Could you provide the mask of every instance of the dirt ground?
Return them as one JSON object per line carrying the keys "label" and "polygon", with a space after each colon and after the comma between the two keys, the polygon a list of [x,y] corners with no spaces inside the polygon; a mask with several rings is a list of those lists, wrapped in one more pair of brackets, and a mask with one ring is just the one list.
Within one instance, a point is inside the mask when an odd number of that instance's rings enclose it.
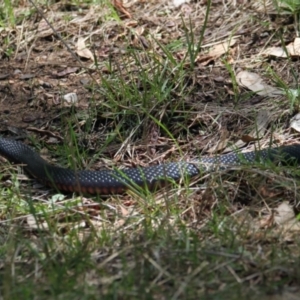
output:
{"label": "dirt ground", "polygon": [[[123,22],[115,21],[112,17],[105,22],[100,19],[111,11],[105,4],[97,8],[84,4],[73,5],[63,1],[59,1],[54,4],[39,8],[43,12],[43,16],[32,7],[30,3],[22,2],[16,11],[17,26],[13,28],[3,28],[1,33],[0,92],[1,134],[13,133],[25,138],[27,134],[35,135],[38,140],[53,137],[59,141],[65,138],[65,124],[60,124],[62,115],[66,118],[73,113],[72,106],[62,99],[65,94],[76,93],[79,99],[75,110],[88,115],[91,109],[97,108],[97,114],[93,121],[101,125],[105,123],[106,108],[104,95],[100,93],[102,77],[109,73],[107,67],[108,61],[114,66],[119,66],[122,75],[128,84],[138,84],[138,68],[132,63],[127,69],[127,75],[123,71],[122,61],[129,60],[126,47],[136,49],[140,54],[152,52],[164,59],[164,55],[156,42],[166,45],[175,41],[185,43],[184,38],[183,19],[186,24],[190,21],[195,37],[199,37],[205,15],[205,4],[202,0],[185,3],[178,7],[167,1],[129,1],[125,3],[127,15],[116,9]],[[212,45],[231,36],[237,36],[237,42],[231,49],[226,61],[230,62],[235,73],[242,69],[251,69],[258,73],[266,71],[266,65],[282,79],[288,87],[295,87],[297,83],[291,71],[286,65],[286,60],[272,57],[261,60],[259,55],[266,47],[280,46],[282,42],[279,37],[282,32],[285,44],[293,42],[295,35],[292,15],[279,15],[271,2],[264,8],[265,2],[253,1],[244,1],[232,2],[212,1],[210,16],[203,37],[202,48],[204,52]],[[215,57],[203,54],[199,56],[192,74],[187,77],[188,105],[199,104],[227,107],[230,111],[234,109],[232,79],[221,57]],[[89,42],[87,58],[91,54],[97,57],[97,69],[93,70],[91,60],[76,53],[76,41],[82,36]],[[255,95],[245,102],[240,101],[239,108],[242,112],[244,107],[254,105],[262,101],[263,97]],[[240,124],[230,124],[226,127],[232,132],[244,130],[244,128],[235,128]],[[181,49],[173,54],[179,62],[185,52]],[[299,69],[299,59],[293,61],[293,69]],[[55,32],[45,23],[44,16],[51,23]],[[91,90],[91,84],[99,88]]]}

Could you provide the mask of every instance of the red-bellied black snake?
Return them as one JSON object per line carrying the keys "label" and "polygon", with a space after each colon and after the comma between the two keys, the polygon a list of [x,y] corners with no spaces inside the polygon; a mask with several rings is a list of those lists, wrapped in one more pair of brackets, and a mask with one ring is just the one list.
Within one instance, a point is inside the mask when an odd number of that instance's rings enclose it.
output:
{"label": "red-bellied black snake", "polygon": [[220,165],[223,167],[239,165],[243,162],[251,163],[259,159],[264,161],[269,160],[273,161],[278,158],[282,161],[292,160],[300,163],[300,144],[289,145],[280,147],[249,152],[243,153],[232,153],[221,155],[214,157],[202,157],[191,163],[182,161],[180,162],[174,162],[146,167],[131,168],[120,170],[108,170],[90,171],[88,170],[76,171],[51,165],[40,157],[41,156],[25,144],[14,140],[0,137],[0,154],[12,162],[24,165],[24,169],[35,178],[42,183],[55,188],[60,191],[85,193],[94,194],[110,194],[121,193],[131,187],[146,187],[150,189],[164,184],[171,181],[178,181],[182,178],[189,177],[193,177],[204,171],[208,171],[216,169]]}

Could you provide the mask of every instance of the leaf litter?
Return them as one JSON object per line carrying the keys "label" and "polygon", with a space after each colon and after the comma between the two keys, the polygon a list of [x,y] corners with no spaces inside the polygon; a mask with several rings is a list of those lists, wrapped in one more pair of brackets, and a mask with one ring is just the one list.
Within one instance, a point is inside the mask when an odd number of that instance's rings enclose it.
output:
{"label": "leaf litter", "polygon": [[[209,155],[246,146],[249,150],[274,143],[290,143],[298,138],[281,124],[289,123],[291,113],[286,94],[271,80],[267,70],[269,66],[283,79],[288,87],[298,88],[286,59],[287,55],[298,58],[298,41],[292,28],[278,20],[272,21],[268,13],[273,12],[272,3],[268,1],[240,1],[234,2],[213,1],[208,24],[204,34],[200,53],[196,53],[194,62],[189,54],[185,31],[199,39],[206,10],[205,1],[113,1],[114,11],[107,5],[78,5],[71,10],[61,1],[44,8],[44,15],[52,25],[56,32],[35,12],[14,30],[9,28],[2,29],[0,39],[9,43],[1,43],[0,55],[4,63],[0,65],[0,90],[1,99],[0,112],[4,117],[0,132],[7,133],[7,127],[13,125],[20,129],[41,128],[31,131],[37,139],[48,146],[52,144],[53,134],[66,138],[64,119],[71,120],[79,146],[89,144],[90,149],[95,149],[110,138],[111,128],[117,127],[118,121],[111,121],[118,113],[110,108],[111,97],[122,112],[139,106],[129,100],[116,87],[110,95],[103,93],[103,86],[112,74],[119,74],[122,80],[109,82],[109,89],[120,84],[139,90],[141,99],[147,95],[147,88],[152,84],[142,82],[140,73],[143,69],[153,81],[156,77],[155,68],[157,61],[169,71],[159,79],[180,79],[175,70],[184,59],[183,67],[186,72],[184,80],[170,87],[172,92],[164,105],[160,105],[159,97],[153,96],[149,101],[156,104],[147,109],[161,121],[172,120],[165,126],[174,133],[175,140],[163,134],[163,130],[157,130],[157,123],[148,120],[139,122],[147,129],[142,134],[126,120],[129,131],[119,132],[115,143],[107,145],[100,158],[99,165],[134,166],[183,158],[189,160],[203,152]],[[72,223],[87,229],[88,223],[82,223],[84,212],[90,217],[91,223],[99,230],[105,226],[131,234],[143,236],[143,224],[148,212],[163,212],[163,221],[156,222],[159,228],[168,219],[173,228],[179,228],[182,222],[201,236],[206,224],[211,221],[215,210],[222,210],[224,199],[228,200],[224,216],[239,239],[245,238],[239,230],[246,221],[254,231],[248,231],[250,242],[256,241],[264,249],[266,243],[276,240],[292,242],[297,232],[297,220],[291,209],[297,205],[298,195],[293,189],[292,179],[286,177],[284,173],[274,174],[271,170],[250,168],[246,168],[236,175],[223,174],[206,177],[206,186],[200,187],[197,180],[191,182],[188,195],[185,188],[163,190],[155,194],[153,202],[147,203],[144,195],[130,194],[120,197],[112,196],[102,206],[92,199],[85,200],[82,206],[75,200],[70,214],[66,212],[54,213],[50,223],[40,220],[41,226],[47,229],[57,221],[63,229],[60,233],[67,234],[72,231]],[[181,223],[168,216],[168,203],[165,198],[177,200],[176,204],[181,210]],[[75,105],[66,105],[63,98],[69,95],[76,95],[76,100],[71,99],[82,113],[75,122],[70,111]],[[98,110],[92,118],[93,130],[85,133],[83,127],[92,120],[82,117],[84,112],[89,113],[95,106]],[[283,46],[273,35],[280,26],[286,26]],[[29,227],[36,229],[39,225],[29,214],[27,219]],[[63,37],[75,56],[71,55],[56,34]],[[135,59],[129,50],[137,50],[139,60]],[[178,117],[187,111],[191,112],[183,120]],[[8,59],[10,49],[18,49],[13,54],[12,58]],[[91,88],[90,81],[98,87],[95,93]],[[259,21],[268,21],[268,27],[264,28]],[[300,67],[298,61],[294,61],[293,66],[296,70]],[[282,199],[289,200],[284,206],[278,204]],[[58,201],[55,205],[65,205],[65,200]],[[47,203],[49,195],[41,192]],[[39,117],[27,117],[36,115],[36,111],[41,112]],[[249,206],[250,213],[243,216]],[[136,221],[128,225],[131,218]],[[172,54],[172,64],[168,51]],[[179,156],[178,147],[183,152]],[[261,219],[260,212],[266,214]],[[249,15],[255,15],[257,21]]]}

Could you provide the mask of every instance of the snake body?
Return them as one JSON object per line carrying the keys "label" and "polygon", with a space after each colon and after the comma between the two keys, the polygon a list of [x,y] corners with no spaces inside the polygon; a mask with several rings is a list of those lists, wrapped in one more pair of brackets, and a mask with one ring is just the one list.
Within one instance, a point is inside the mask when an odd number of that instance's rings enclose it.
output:
{"label": "snake body", "polygon": [[146,167],[131,168],[119,170],[106,170],[92,171],[86,170],[76,171],[51,165],[47,162],[36,152],[24,143],[9,139],[0,137],[0,154],[12,162],[24,165],[24,170],[42,183],[60,191],[85,193],[94,194],[114,194],[121,193],[130,188],[139,186],[151,189],[158,186],[162,186],[171,181],[178,181],[183,178],[196,176],[203,172],[213,171],[219,168],[223,169],[232,166],[236,166],[245,163],[253,163],[258,160],[263,162],[268,160],[288,163],[292,160],[300,164],[300,144],[297,144],[262,150],[243,153],[232,153],[211,157],[202,157],[198,160],[191,163],[182,161],[163,164]]}

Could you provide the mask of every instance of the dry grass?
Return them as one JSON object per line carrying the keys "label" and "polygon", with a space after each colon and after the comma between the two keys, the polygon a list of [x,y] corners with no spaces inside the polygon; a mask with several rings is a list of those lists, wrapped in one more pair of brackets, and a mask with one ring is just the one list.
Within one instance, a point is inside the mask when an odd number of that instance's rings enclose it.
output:
{"label": "dry grass", "polygon": [[[48,159],[58,164],[75,168],[99,168],[143,166],[176,160],[192,160],[202,155],[211,155],[230,151],[234,148],[253,149],[296,142],[300,135],[288,127],[291,116],[298,112],[299,101],[288,93],[274,97],[259,94],[241,86],[236,76],[243,69],[260,75],[269,85],[287,90],[299,88],[299,56],[281,58],[263,55],[265,49],[287,45],[294,40],[299,30],[297,9],[288,14],[271,1],[212,1],[210,8],[205,1],[192,1],[176,7],[170,2],[157,0],[120,2],[99,1],[95,3],[62,1],[36,4],[38,11],[30,1],[0,3],[0,93],[1,133],[25,138]],[[294,299],[299,292],[299,231],[297,217],[299,199],[296,167],[277,166],[267,163],[204,174],[152,193],[144,190],[130,191],[124,195],[113,195],[106,198],[77,195],[61,195],[30,180],[18,168],[3,161],[1,168],[0,211],[1,215],[0,279],[3,298],[74,299],[92,298],[151,299],[228,299],[247,298]],[[72,105],[62,98],[69,93],[76,93],[79,101]]]}

